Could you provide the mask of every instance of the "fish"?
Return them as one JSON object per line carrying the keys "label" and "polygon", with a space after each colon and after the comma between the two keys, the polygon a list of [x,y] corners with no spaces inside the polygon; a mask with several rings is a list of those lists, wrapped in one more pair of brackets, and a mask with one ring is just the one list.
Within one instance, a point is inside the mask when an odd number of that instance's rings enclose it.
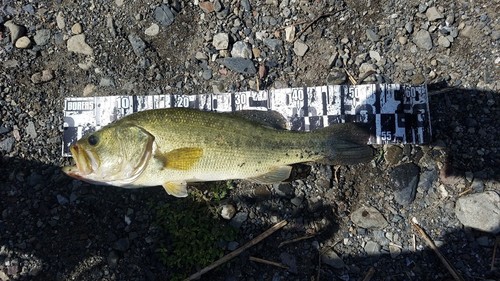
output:
{"label": "fish", "polygon": [[74,178],[94,184],[134,188],[153,186],[162,186],[168,194],[178,197],[187,197],[187,183],[241,179],[263,184],[277,183],[289,179],[292,168],[291,164],[316,162],[329,165],[350,165],[368,161],[374,156],[374,149],[366,143],[369,136],[360,124],[352,123],[335,124],[321,129],[305,132],[277,129],[238,114],[228,113],[221,113],[184,108],[168,108],[142,111],[128,115],[98,130],[83,137],[70,146],[70,150],[76,165],[63,167],[63,172]]}

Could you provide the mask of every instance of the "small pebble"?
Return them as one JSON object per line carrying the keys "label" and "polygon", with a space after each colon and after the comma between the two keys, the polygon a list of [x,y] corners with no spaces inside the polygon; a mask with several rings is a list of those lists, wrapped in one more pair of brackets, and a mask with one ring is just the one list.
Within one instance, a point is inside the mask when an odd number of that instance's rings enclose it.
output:
{"label": "small pebble", "polygon": [[83,31],[82,25],[79,23],[75,23],[71,28],[71,30],[74,35],[81,34]]}
{"label": "small pebble", "polygon": [[18,39],[17,40],[15,44],[16,48],[23,49],[27,48],[31,46],[31,41],[27,36],[23,36]]}

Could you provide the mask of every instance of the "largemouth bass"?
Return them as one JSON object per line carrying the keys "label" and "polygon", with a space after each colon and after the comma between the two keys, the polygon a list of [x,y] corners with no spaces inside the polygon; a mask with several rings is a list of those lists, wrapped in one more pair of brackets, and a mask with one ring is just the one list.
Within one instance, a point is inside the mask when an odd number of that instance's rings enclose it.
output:
{"label": "largemouth bass", "polygon": [[301,132],[274,129],[231,113],[217,113],[181,108],[169,108],[143,111],[126,116],[79,140],[70,149],[77,166],[64,167],[63,171],[70,176],[92,183],[126,187],[131,188],[162,185],[169,194],[178,197],[187,197],[186,183],[235,179],[245,179],[260,183],[273,183],[285,180],[290,176],[292,163],[317,162],[328,164],[353,164],[369,160],[373,155],[373,149],[366,144],[369,136],[354,124],[340,124],[310,132]]}

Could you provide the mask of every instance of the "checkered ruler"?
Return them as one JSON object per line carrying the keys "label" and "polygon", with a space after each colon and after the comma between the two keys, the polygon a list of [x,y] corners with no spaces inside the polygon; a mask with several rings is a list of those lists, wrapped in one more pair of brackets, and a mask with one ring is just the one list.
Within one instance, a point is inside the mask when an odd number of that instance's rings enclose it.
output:
{"label": "checkered ruler", "polygon": [[255,92],[251,91],[231,93],[190,95],[172,94],[141,96],[129,95],[125,96],[75,97],[66,98],[64,104],[64,130],[62,152],[63,156],[70,157],[69,147],[72,143],[86,134],[94,131],[126,115],[139,111],[158,108],[185,107],[209,111],[230,112],[243,110],[276,111],[286,119],[288,130],[309,131],[336,123],[354,122],[367,123],[372,133],[366,143],[373,144],[390,144],[401,143],[424,144],[431,141],[431,129],[427,89],[426,85],[410,86],[395,84],[367,84],[365,85],[339,85],[277,89]]}

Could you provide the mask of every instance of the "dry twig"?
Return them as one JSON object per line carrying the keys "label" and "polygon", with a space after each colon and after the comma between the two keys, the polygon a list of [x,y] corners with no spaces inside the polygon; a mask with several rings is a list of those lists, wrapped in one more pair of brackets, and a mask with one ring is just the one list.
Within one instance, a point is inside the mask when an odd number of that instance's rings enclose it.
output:
{"label": "dry twig", "polygon": [[196,273],[188,277],[186,280],[194,280],[200,278],[202,275],[219,266],[234,258],[249,248],[255,245],[269,236],[286,225],[288,221],[284,220],[279,222],[270,228],[241,247],[228,254],[216,261],[210,265],[202,269]]}
{"label": "dry twig", "polygon": [[356,85],[358,84],[354,77],[351,74],[345,67],[344,70],[346,73],[350,82],[352,83],[350,84]]}
{"label": "dry twig", "polygon": [[500,236],[497,236],[495,242],[493,252],[491,264],[491,271],[495,270],[495,264],[496,254],[498,247],[498,246],[500,243]]}
{"label": "dry twig", "polygon": [[249,259],[250,261],[254,261],[257,262],[274,266],[279,267],[284,269],[288,269],[288,267],[280,263],[275,262],[251,256]]}
{"label": "dry twig", "polygon": [[410,220],[411,223],[414,228],[417,232],[424,240],[429,247],[433,250],[444,265],[448,270],[455,280],[460,281],[465,281],[461,276],[448,261],[441,252],[432,240],[426,233],[424,229],[420,227],[417,223],[412,220]]}
{"label": "dry twig", "polygon": [[368,271],[362,281],[367,281],[371,280],[371,279],[375,273],[375,269],[374,267],[370,267]]}
{"label": "dry twig", "polygon": [[465,190],[458,194],[458,197],[461,197],[471,192],[472,190],[472,188],[468,187],[470,188],[465,189]]}
{"label": "dry twig", "polygon": [[285,241],[280,243],[278,247],[279,248],[286,245],[297,242],[311,238],[315,236],[314,234],[311,234],[307,235],[300,237]]}

